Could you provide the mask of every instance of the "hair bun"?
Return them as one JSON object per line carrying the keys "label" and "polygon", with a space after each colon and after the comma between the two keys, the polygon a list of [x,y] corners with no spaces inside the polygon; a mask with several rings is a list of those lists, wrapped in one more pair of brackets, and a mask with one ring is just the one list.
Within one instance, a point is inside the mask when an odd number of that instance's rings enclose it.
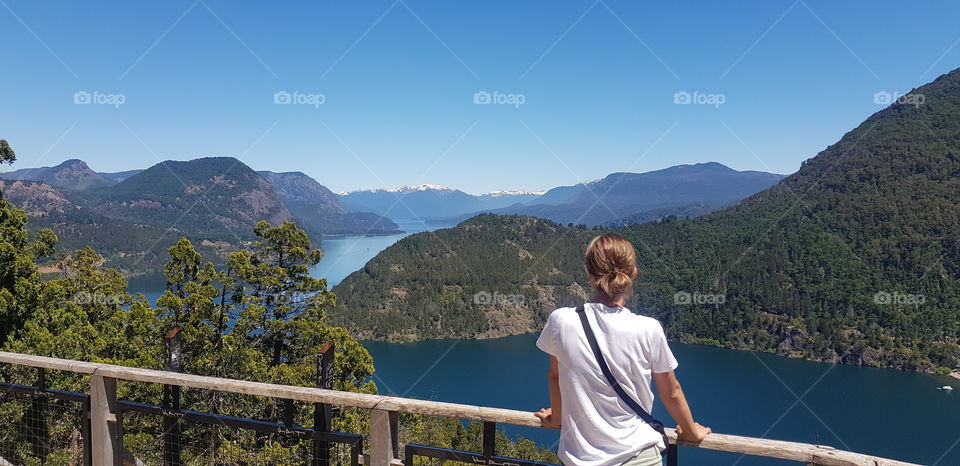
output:
{"label": "hair bun", "polygon": [[596,279],[599,290],[604,295],[612,299],[623,298],[631,293],[633,280],[637,273],[636,256],[633,246],[624,238],[615,234],[606,234],[593,239],[587,248],[585,256],[585,266],[587,273]]}

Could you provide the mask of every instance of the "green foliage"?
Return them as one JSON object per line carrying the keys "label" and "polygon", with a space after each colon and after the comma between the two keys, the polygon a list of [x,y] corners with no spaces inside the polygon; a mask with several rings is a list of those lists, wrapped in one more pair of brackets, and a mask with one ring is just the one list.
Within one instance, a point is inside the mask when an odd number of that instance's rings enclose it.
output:
{"label": "green foliage", "polygon": [[0,139],[0,163],[5,163],[12,164],[16,160],[16,156],[14,150],[10,146],[8,142],[4,139]]}
{"label": "green foliage", "polygon": [[40,307],[43,302],[42,292],[36,261],[50,254],[57,241],[56,235],[51,230],[40,230],[31,241],[26,229],[27,217],[25,212],[15,208],[0,194],[0,337],[4,337],[15,329],[20,328],[33,309]]}

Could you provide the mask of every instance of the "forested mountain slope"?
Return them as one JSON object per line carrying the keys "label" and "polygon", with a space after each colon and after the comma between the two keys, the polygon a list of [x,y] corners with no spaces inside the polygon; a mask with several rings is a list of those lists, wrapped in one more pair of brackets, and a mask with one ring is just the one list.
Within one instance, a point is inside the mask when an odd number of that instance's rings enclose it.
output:
{"label": "forested mountain slope", "polygon": [[293,219],[293,215],[283,204],[272,185],[246,165],[233,157],[211,157],[184,161],[163,161],[113,186],[96,192],[98,200],[93,209],[111,218],[165,228],[177,227],[202,233],[213,239],[230,239],[247,236],[257,222],[263,220],[276,224]]}
{"label": "forested mountain slope", "polygon": [[[633,308],[661,319],[672,338],[823,360],[921,370],[952,368],[958,362],[960,329],[960,99],[960,71],[954,71],[912,92],[924,96],[922,105],[896,103],[875,114],[810,160],[795,174],[729,208],[692,220],[670,220],[615,229],[636,244],[641,269]],[[547,221],[485,215],[470,220],[453,229],[411,236],[392,246],[337,286],[338,304],[334,317],[369,338],[407,339],[455,336],[478,337],[538,330],[546,314],[555,306],[579,301],[586,285],[579,259],[588,240],[601,230],[566,228]],[[473,299],[476,292],[501,293],[491,304]]]}
{"label": "forested mountain slope", "polygon": [[[218,157],[184,161],[165,161],[133,175],[112,186],[78,188],[93,172],[81,161],[70,161],[52,168],[26,174],[39,174],[52,181],[61,180],[61,187],[35,181],[0,181],[0,190],[5,198],[27,211],[31,218],[31,228],[50,228],[62,238],[60,246],[65,251],[93,245],[107,260],[107,265],[132,275],[158,270],[165,259],[165,248],[180,235],[196,241],[199,250],[224,260],[226,250],[253,239],[252,228],[262,218],[277,224],[294,218],[271,185],[251,169],[234,158]],[[62,166],[72,166],[74,173],[87,173],[81,177],[54,176],[64,172]]]}

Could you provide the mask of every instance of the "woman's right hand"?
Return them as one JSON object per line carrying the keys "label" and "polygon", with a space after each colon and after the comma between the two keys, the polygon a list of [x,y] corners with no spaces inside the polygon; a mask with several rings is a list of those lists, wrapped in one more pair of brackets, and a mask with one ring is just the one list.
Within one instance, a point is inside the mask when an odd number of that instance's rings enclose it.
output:
{"label": "woman's right hand", "polygon": [[552,412],[552,408],[543,408],[533,414],[542,421],[540,426],[548,428],[559,429],[561,426],[560,420],[558,416],[554,416]]}
{"label": "woman's right hand", "polygon": [[690,429],[686,430],[679,425],[677,426],[676,431],[678,439],[687,442],[696,443],[700,443],[706,436],[712,432],[711,428],[707,427],[695,422]]}

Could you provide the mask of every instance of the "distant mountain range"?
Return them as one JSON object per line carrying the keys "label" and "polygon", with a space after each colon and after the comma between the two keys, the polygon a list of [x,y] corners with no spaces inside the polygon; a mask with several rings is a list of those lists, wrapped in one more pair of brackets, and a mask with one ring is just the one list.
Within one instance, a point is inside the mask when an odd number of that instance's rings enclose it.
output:
{"label": "distant mountain range", "polygon": [[374,212],[394,220],[412,218],[455,223],[481,213],[514,214],[529,215],[565,223],[596,225],[621,225],[654,220],[672,215],[684,218],[701,215],[731,204],[777,183],[784,175],[755,171],[737,171],[715,162],[690,165],[682,165],[644,173],[614,173],[596,181],[554,188],[544,193],[534,193],[521,191],[471,195],[455,189],[432,185],[360,191],[341,194],[339,199],[350,209]]}
{"label": "distant mountain range", "polygon": [[698,216],[731,204],[773,185],[783,179],[783,175],[754,171],[737,171],[716,162],[682,165],[644,173],[614,173],[596,181],[551,189],[543,195],[526,203],[491,211],[500,214],[516,214],[540,217],[562,223],[584,224],[590,226],[605,224],[628,224],[654,220],[670,215],[685,217]]}
{"label": "distant mountain range", "polygon": [[349,210],[372,212],[395,220],[414,219],[446,221],[451,218],[481,211],[500,208],[535,199],[542,193],[519,191],[502,191],[480,195],[472,195],[456,189],[434,185],[420,185],[389,189],[362,190],[339,194],[339,199]]}
{"label": "distant mountain range", "polygon": [[[636,245],[640,270],[630,308],[661,320],[669,336],[683,341],[779,353],[783,355],[854,364],[946,373],[960,363],[960,168],[960,69],[908,93],[924,97],[921,104],[905,98],[874,114],[780,182],[719,211],[686,221],[670,218],[612,229]],[[449,229],[409,236],[385,250],[334,287],[338,300],[331,318],[361,338],[404,341],[428,338],[483,338],[537,331],[553,309],[590,299],[590,287],[583,270],[583,252],[590,239],[605,230],[570,227],[528,216],[480,215]],[[725,169],[710,164],[684,168],[705,171],[686,184],[691,190]],[[584,195],[569,188],[548,194],[565,204]]]}

